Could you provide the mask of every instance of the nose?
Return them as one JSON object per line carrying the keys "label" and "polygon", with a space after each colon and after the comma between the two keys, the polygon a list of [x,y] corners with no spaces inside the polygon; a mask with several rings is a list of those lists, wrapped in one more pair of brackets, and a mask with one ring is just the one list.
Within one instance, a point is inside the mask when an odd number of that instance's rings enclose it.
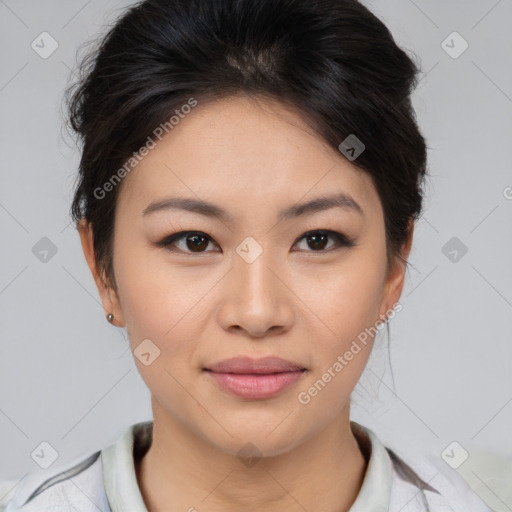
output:
{"label": "nose", "polygon": [[232,269],[223,287],[221,301],[217,310],[219,322],[224,329],[233,333],[242,332],[253,338],[261,338],[284,333],[291,328],[294,318],[293,293],[290,289],[286,277],[264,252],[255,261],[248,263],[242,258],[237,256]]}

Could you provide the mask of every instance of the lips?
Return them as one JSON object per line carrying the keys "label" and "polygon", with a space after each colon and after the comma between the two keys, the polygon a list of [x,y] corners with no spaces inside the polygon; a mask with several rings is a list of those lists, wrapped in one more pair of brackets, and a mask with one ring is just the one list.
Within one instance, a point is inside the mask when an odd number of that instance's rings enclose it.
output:
{"label": "lips", "polygon": [[270,356],[265,358],[255,359],[248,357],[236,357],[222,361],[211,366],[205,369],[217,373],[250,374],[265,374],[290,372],[306,370],[304,367],[296,363],[276,357]]}
{"label": "lips", "polygon": [[216,384],[223,390],[237,397],[247,399],[267,399],[277,395],[301,379],[306,370],[302,365],[276,357],[266,357],[258,359],[247,357],[237,357],[222,361],[204,369]]}

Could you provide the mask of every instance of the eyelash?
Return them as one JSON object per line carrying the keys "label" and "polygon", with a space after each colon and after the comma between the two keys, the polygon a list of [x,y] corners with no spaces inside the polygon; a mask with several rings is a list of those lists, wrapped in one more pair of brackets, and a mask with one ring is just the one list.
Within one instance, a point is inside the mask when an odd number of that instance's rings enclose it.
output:
{"label": "eyelash", "polygon": [[[334,248],[322,249],[317,251],[313,250],[306,250],[306,252],[319,253],[326,253],[346,247],[349,248],[357,245],[354,238],[349,238],[342,234],[331,230],[320,230],[311,230],[303,234],[295,243],[301,241],[309,236],[316,234],[320,234],[327,235],[336,239],[338,246]],[[211,251],[200,251],[196,252],[171,249],[170,246],[175,242],[186,237],[186,235],[198,235],[206,237],[209,241],[213,242],[213,239],[205,233],[200,231],[180,231],[169,235],[168,235],[156,243],[157,247],[165,248],[170,251],[173,252],[185,254],[205,254]]]}

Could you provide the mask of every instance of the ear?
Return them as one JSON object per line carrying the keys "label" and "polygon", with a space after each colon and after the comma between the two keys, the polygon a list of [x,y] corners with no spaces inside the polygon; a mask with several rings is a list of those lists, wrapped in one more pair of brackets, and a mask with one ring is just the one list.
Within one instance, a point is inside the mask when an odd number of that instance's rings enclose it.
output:
{"label": "ear", "polygon": [[82,248],[87,262],[96,284],[105,312],[105,316],[111,312],[114,316],[113,325],[123,327],[125,323],[117,292],[106,284],[106,280],[101,276],[96,264],[94,253],[94,243],[92,226],[85,219],[81,219],[78,225],[78,229],[81,241]]}
{"label": "ear", "polygon": [[408,230],[408,235],[400,253],[399,259],[390,271],[387,277],[381,303],[380,318],[385,319],[387,315],[386,314],[400,298],[403,289],[405,277],[405,273],[407,269],[406,261],[408,258],[411,250],[414,230],[414,220],[410,220]]}

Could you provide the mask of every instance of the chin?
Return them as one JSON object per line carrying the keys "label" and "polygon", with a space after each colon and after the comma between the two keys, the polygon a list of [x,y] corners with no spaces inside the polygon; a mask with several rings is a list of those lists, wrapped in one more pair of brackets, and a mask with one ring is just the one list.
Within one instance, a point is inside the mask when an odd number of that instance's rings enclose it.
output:
{"label": "chin", "polygon": [[[254,456],[274,457],[290,451],[310,437],[307,431],[300,431],[296,421],[291,422],[292,415],[286,420],[286,414],[262,417],[261,412],[253,415],[245,415],[244,421],[230,422],[223,422],[223,426],[226,430],[212,427],[205,431],[203,426],[202,436],[218,449],[228,454],[239,457],[250,456],[252,451]],[[212,436],[213,431],[216,435]]]}
{"label": "chin", "polygon": [[240,432],[238,436],[228,440],[211,440],[216,447],[226,453],[237,458],[243,463],[248,459],[254,459],[274,457],[281,455],[288,452],[300,444],[300,439],[295,439],[288,437],[276,436],[273,440],[260,433],[256,435],[251,432]]}

